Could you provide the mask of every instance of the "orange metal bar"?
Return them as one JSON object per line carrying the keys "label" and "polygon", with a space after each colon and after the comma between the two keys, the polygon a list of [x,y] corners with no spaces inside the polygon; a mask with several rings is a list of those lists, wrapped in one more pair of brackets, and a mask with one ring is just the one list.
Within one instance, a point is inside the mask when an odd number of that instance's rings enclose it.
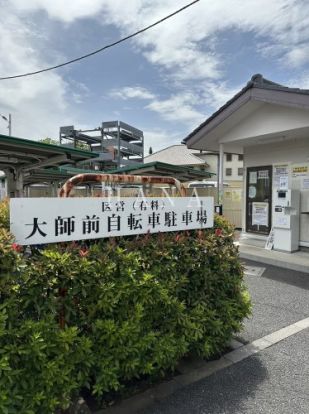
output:
{"label": "orange metal bar", "polygon": [[59,197],[69,197],[69,195],[74,186],[82,183],[97,182],[97,183],[104,182],[114,183],[147,184],[167,184],[174,185],[177,189],[181,196],[186,196],[186,190],[184,186],[180,182],[180,181],[172,177],[150,176],[119,175],[109,174],[104,174],[87,173],[83,174],[79,174],[67,180],[60,190]]}

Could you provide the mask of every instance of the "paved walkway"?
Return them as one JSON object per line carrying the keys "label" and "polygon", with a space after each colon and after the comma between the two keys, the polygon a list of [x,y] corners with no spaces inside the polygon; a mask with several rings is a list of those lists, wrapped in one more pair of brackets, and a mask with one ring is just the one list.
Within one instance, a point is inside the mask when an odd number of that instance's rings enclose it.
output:
{"label": "paved walkway", "polygon": [[309,316],[309,275],[291,270],[246,260],[245,263],[250,266],[266,268],[262,276],[246,276],[245,280],[251,295],[253,304],[253,308],[252,317],[245,322],[245,328],[243,332],[239,337],[246,341],[250,342],[286,326],[296,322]]}
{"label": "paved walkway", "polygon": [[[145,414],[261,414],[309,414],[309,387],[308,383],[309,373],[308,351],[309,347],[309,329],[305,329],[258,353],[219,371],[206,378],[177,391],[173,395],[140,413]],[[257,266],[266,268],[262,276],[252,275],[246,276],[246,282],[252,295],[253,305],[253,315],[245,324],[245,328],[239,337],[243,341],[251,342],[309,316],[309,275],[252,262],[246,262],[250,266]]]}
{"label": "paved walkway", "polygon": [[309,252],[300,251],[293,253],[289,253],[271,250],[266,250],[264,247],[264,241],[262,246],[258,246],[246,244],[239,244],[240,257],[244,259],[251,260],[255,260],[262,263],[266,263],[271,265],[278,266],[301,272],[305,272],[309,273]]}

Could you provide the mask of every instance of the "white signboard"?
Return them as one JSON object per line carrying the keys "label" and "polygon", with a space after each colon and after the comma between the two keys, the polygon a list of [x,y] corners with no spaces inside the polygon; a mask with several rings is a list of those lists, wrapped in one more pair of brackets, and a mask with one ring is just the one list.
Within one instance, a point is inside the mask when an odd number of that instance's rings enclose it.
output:
{"label": "white signboard", "polygon": [[286,176],[280,176],[279,179],[279,189],[282,190],[288,190],[288,175],[284,175]]}
{"label": "white signboard", "polygon": [[11,231],[14,235],[18,244],[28,245],[110,237],[174,231],[213,227],[214,213],[214,197],[180,197],[164,198],[128,197],[126,198],[14,198],[10,200],[10,213]]}
{"label": "white signboard", "polygon": [[274,231],[272,227],[271,230],[269,234],[265,245],[265,249],[270,250],[274,249],[273,248],[274,242]]}
{"label": "white signboard", "polygon": [[252,225],[259,225],[268,226],[268,203],[262,202],[255,202],[253,203],[252,204]]}

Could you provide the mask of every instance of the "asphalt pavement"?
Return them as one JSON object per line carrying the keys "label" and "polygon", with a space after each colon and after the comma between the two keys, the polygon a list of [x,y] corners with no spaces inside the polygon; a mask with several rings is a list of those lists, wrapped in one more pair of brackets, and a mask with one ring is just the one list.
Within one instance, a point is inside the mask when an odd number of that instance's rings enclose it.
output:
{"label": "asphalt pavement", "polygon": [[[206,378],[179,390],[160,402],[145,410],[140,414],[261,414],[309,414],[309,329],[306,329],[229,367],[223,369]],[[245,321],[243,332],[237,336],[243,342],[250,342],[296,322],[309,316],[309,274],[302,273],[253,262],[246,261],[247,266],[265,268],[262,276],[254,275],[246,276],[245,281],[251,294],[253,303],[253,316]]]}

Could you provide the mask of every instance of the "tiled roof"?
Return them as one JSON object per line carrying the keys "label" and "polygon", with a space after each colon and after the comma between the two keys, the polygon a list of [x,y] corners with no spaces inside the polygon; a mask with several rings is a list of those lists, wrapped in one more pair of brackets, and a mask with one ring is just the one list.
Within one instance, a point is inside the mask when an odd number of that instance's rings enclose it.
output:
{"label": "tiled roof", "polygon": [[207,163],[202,159],[198,157],[200,151],[196,150],[188,149],[186,145],[180,144],[178,145],[173,145],[156,152],[148,156],[144,159],[146,163],[151,162],[157,161],[174,165],[182,166],[189,165],[207,165]]}
{"label": "tiled roof", "polygon": [[304,95],[309,95],[309,89],[292,88],[285,86],[279,84],[266,79],[260,74],[254,74],[248,84],[243,88],[234,96],[221,107],[201,124],[195,129],[185,138],[183,139],[182,143],[186,144],[185,143],[200,130],[214,119],[218,115],[225,109],[235,101],[248,90],[254,88],[287,92],[296,93]]}

